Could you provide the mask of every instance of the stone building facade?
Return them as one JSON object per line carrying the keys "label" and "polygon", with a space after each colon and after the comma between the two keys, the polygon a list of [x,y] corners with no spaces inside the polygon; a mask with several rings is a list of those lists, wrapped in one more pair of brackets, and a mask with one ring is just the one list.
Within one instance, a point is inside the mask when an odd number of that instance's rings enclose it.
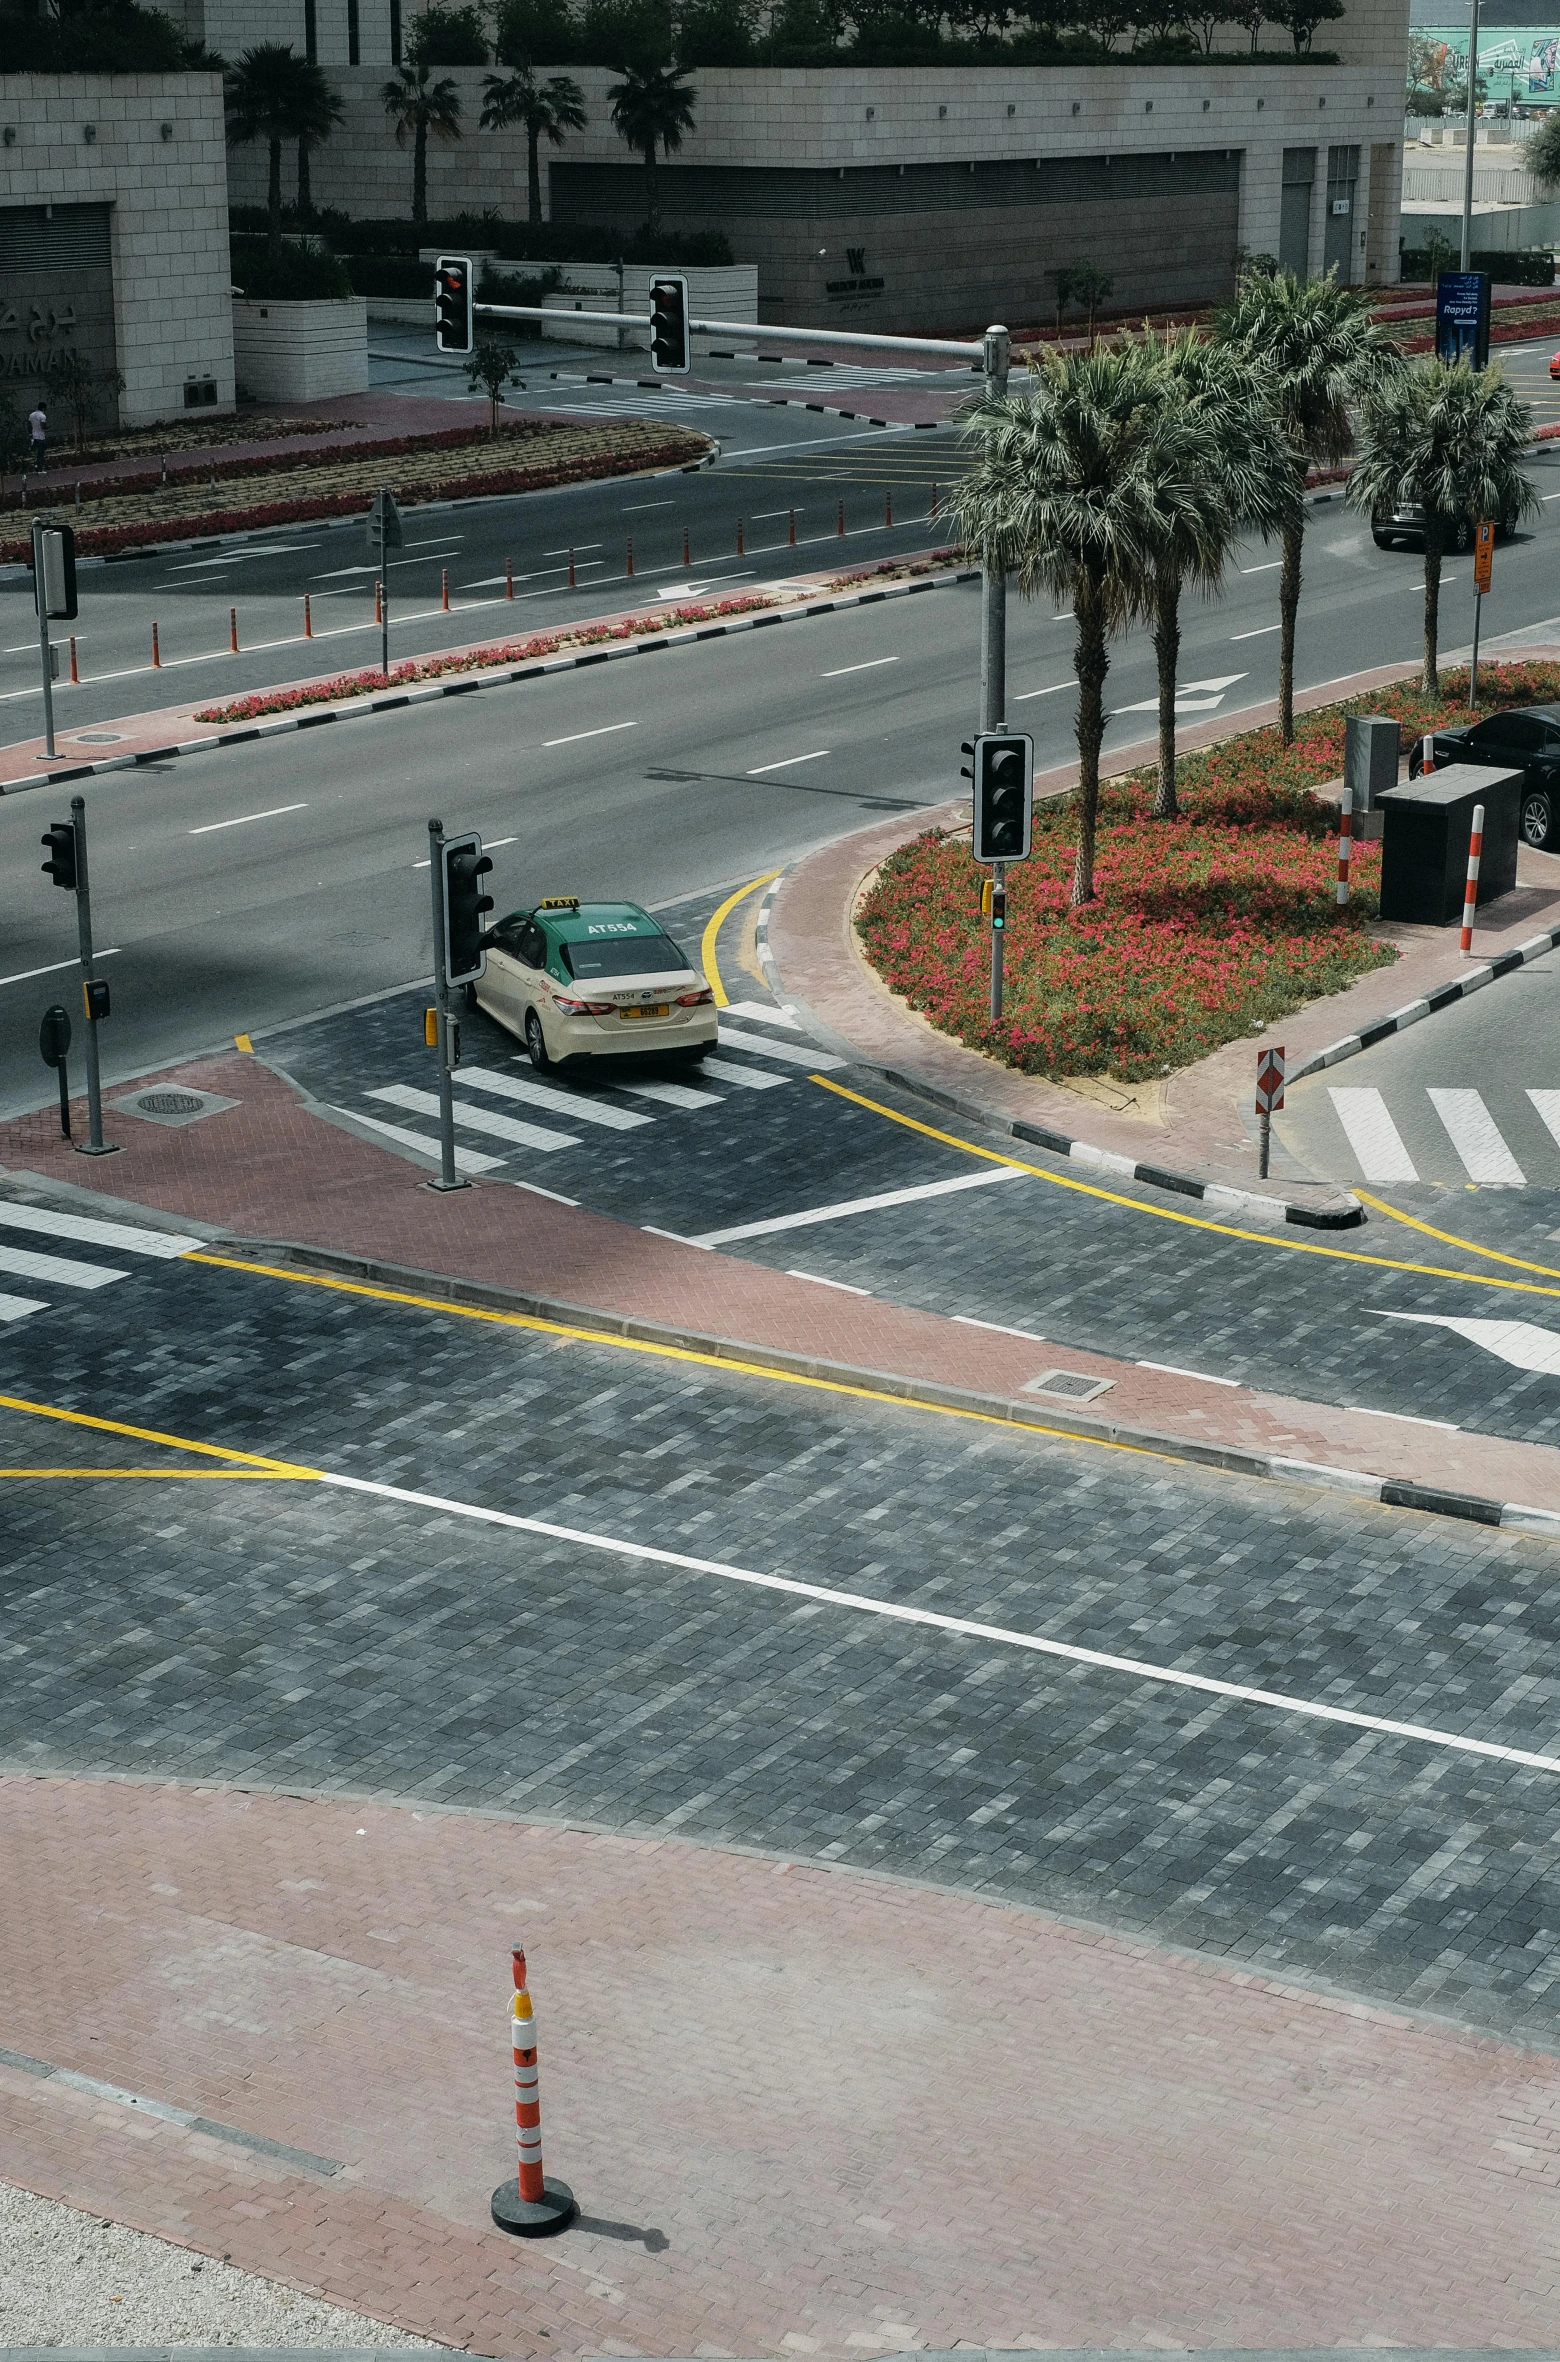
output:
{"label": "stone building facade", "polygon": [[0,77],[0,388],[29,408],[48,377],[51,356],[74,345],[100,370],[117,368],[127,381],[117,407],[121,423],[152,422],[195,409],[231,409],[234,399],[225,145],[220,76],[201,74],[100,76],[16,75]]}

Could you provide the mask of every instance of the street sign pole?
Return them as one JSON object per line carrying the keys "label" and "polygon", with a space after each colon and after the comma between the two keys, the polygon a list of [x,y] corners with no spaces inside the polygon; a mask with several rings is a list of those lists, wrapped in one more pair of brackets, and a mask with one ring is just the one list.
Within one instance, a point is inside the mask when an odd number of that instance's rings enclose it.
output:
{"label": "street sign pole", "polygon": [[1483,597],[1492,586],[1495,527],[1492,520],[1480,520],[1476,529],[1474,560],[1475,610],[1470,668],[1469,709],[1474,710],[1477,698],[1478,664]]}
{"label": "street sign pole", "polygon": [[80,963],[86,1024],[86,1057],[89,1121],[89,1143],[77,1145],[78,1152],[95,1155],[115,1152],[113,1145],[103,1142],[97,1021],[92,1010],[94,966],[84,797],[77,795],[71,799],[72,821],[75,833],[76,891]]}
{"label": "street sign pole", "polygon": [[437,1013],[436,1028],[439,1065],[438,1089],[441,1163],[441,1177],[428,1185],[444,1192],[470,1186],[457,1172],[455,1164],[449,997],[445,952],[444,833],[442,819],[431,816],[428,822],[433,905],[433,947]]}
{"label": "street sign pole", "polygon": [[52,698],[52,650],[49,629],[48,599],[45,581],[44,546],[43,539],[45,528],[41,522],[33,521],[32,531],[33,576],[38,616],[47,759],[54,759],[57,753]]}
{"label": "street sign pole", "polygon": [[1005,864],[999,860],[991,865],[991,948],[990,1015],[993,1024],[1001,1019],[1003,1000],[1003,954],[1005,919]]}
{"label": "street sign pole", "polygon": [[377,562],[379,590],[379,616],[381,631],[381,670],[387,682],[389,677],[390,549],[404,544],[404,535],[400,515],[389,487],[383,487],[376,493],[368,521],[370,555]]}
{"label": "street sign pole", "polygon": [[1466,137],[1460,255],[1460,269],[1464,274],[1471,270],[1471,237],[1474,179],[1475,139],[1480,0],[1472,0],[1469,45]]}
{"label": "street sign pole", "polygon": [[1267,1047],[1259,1053],[1256,1099],[1256,1109],[1259,1119],[1259,1176],[1265,1180],[1269,1177],[1271,1118],[1274,1112],[1282,1109],[1284,1104],[1285,1049],[1280,1045]]}
{"label": "street sign pole", "polygon": [[[1005,662],[1006,570],[987,565],[983,572],[980,727],[982,731],[1001,731],[1005,726]],[[983,346],[986,399],[990,401],[1006,397],[1011,343],[1006,327],[994,326],[987,330]],[[1000,945],[994,941],[994,975],[1000,977]],[[1000,999],[1000,983],[993,983],[994,998]]]}

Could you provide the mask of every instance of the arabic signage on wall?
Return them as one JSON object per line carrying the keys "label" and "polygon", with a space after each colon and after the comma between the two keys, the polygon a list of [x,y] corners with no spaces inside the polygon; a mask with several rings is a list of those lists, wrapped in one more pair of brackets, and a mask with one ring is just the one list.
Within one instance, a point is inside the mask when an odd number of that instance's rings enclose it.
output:
{"label": "arabic signage on wall", "polygon": [[[1529,98],[1550,104],[1560,100],[1560,28],[1503,28],[1498,25],[1480,26],[1478,70],[1488,85],[1488,99],[1497,102],[1514,95],[1519,103]],[[1413,25],[1410,39],[1410,59],[1419,88],[1435,91],[1464,90],[1466,85],[1469,29]]]}

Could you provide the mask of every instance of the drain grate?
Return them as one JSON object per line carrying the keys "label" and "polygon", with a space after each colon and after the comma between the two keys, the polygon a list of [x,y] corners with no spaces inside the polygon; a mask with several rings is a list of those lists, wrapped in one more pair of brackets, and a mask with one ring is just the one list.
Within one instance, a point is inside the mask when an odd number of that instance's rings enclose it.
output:
{"label": "drain grate", "polygon": [[165,1091],[141,1095],[136,1102],[138,1109],[147,1114],[167,1116],[200,1114],[205,1108],[204,1098],[193,1094]]}
{"label": "drain grate", "polygon": [[128,1094],[109,1103],[116,1111],[152,1124],[176,1128],[189,1125],[233,1107],[238,1102],[215,1093],[164,1086]]}
{"label": "drain grate", "polygon": [[1023,1391],[1048,1395],[1072,1402],[1089,1402],[1112,1388],[1114,1382],[1091,1377],[1083,1373],[1051,1368],[1026,1383]]}

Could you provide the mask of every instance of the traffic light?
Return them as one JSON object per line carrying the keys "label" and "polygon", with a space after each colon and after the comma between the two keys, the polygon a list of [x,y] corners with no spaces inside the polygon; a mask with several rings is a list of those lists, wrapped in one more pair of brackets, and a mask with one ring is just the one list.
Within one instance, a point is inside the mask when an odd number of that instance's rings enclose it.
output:
{"label": "traffic light", "polygon": [[493,909],[493,898],[481,890],[481,880],[493,868],[490,858],[483,854],[480,836],[475,833],[443,843],[445,952],[446,982],[450,987],[477,980],[485,974],[487,959],[483,915]]}
{"label": "traffic light", "polygon": [[465,257],[440,256],[435,265],[435,348],[442,352],[469,354],[473,349],[473,291],[471,262]]}
{"label": "traffic light", "polygon": [[678,275],[653,279],[650,284],[651,354],[655,366],[669,372],[686,373],[690,367],[688,284],[686,277]]}
{"label": "traffic light", "polygon": [[75,620],[78,614],[74,529],[67,527],[43,527],[36,533],[35,544],[40,561],[35,571],[34,591],[36,612],[54,620]]}
{"label": "traffic light", "polygon": [[44,874],[50,875],[58,886],[73,892],[78,888],[75,826],[69,822],[58,822],[51,825],[40,841],[50,852],[51,858],[40,866]]}
{"label": "traffic light", "polygon": [[981,733],[973,744],[973,819],[972,852],[976,861],[996,863],[1025,859],[1030,852],[1033,742],[1026,734]]}

